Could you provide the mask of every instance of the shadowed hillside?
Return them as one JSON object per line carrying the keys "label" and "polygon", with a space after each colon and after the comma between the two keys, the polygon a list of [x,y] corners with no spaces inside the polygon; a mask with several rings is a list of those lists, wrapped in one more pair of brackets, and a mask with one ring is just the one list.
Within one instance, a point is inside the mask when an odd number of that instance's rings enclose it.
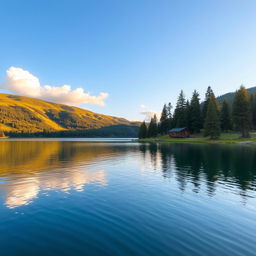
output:
{"label": "shadowed hillside", "polygon": [[[225,94],[224,94],[216,98],[218,103],[221,104],[222,104],[223,100],[226,99],[230,105],[231,104],[233,103],[233,99],[235,94],[235,92],[230,92]],[[250,87],[252,88],[248,88],[247,90],[249,94],[250,95],[256,92],[256,87]]]}
{"label": "shadowed hillside", "polygon": [[99,114],[83,109],[66,105],[53,103],[33,98],[7,94],[0,94],[0,129],[5,132],[13,134],[16,133],[25,133],[29,134],[38,133],[51,133],[72,131],[95,130],[102,128],[120,125],[131,126],[137,126],[138,124],[134,122],[131,122],[123,118],[116,117]]}

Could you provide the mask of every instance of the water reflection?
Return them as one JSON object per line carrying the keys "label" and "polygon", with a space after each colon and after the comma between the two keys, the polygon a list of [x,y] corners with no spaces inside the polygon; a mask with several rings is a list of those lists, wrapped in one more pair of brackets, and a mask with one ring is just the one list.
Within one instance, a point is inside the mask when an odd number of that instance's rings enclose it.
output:
{"label": "water reflection", "polygon": [[[184,192],[189,187],[195,193],[205,193],[205,186],[207,195],[213,196],[221,186],[240,194],[245,198],[252,195],[248,192],[255,191],[256,185],[255,181],[256,173],[256,151],[254,147],[243,146],[184,144],[172,144],[104,143],[88,143],[76,141],[1,141],[0,146],[0,192],[3,196],[5,205],[9,208],[13,208],[31,203],[39,195],[40,191],[56,190],[66,192],[71,190],[82,191],[87,184],[95,183],[100,186],[106,186],[108,181],[105,169],[121,163],[121,166],[128,166],[133,163],[135,171],[139,165],[142,171],[153,170],[161,173],[163,177],[175,183],[180,190]],[[139,173],[132,177],[130,172],[123,171],[111,176],[118,181],[124,176],[127,183],[138,177]]]}
{"label": "water reflection", "polygon": [[1,189],[5,195],[5,205],[9,208],[13,208],[31,203],[32,199],[36,198],[38,194],[41,190],[45,191],[52,190],[60,190],[64,192],[68,192],[70,190],[83,191],[85,184],[96,183],[102,186],[107,184],[106,176],[104,170],[94,171],[90,171],[75,169],[70,170],[66,170],[50,172],[51,173],[43,172],[39,173],[33,177],[13,177],[9,178],[7,182],[3,185],[1,185]]}
{"label": "water reflection", "polygon": [[188,183],[193,184],[194,187],[193,192],[199,193],[201,184],[206,184],[208,193],[210,196],[214,195],[217,184],[223,184],[227,186],[232,186],[240,189],[241,195],[246,195],[245,191],[250,190],[255,190],[256,164],[256,148],[249,146],[221,145],[180,144],[143,144],[139,146],[144,159],[144,164],[150,165],[148,168],[161,169],[164,178],[171,178],[174,173],[176,181],[179,185],[180,190],[184,191]]}
{"label": "water reflection", "polygon": [[75,142],[71,141],[67,142],[63,141],[0,141],[0,176],[7,176],[10,174],[21,174],[44,170],[56,168],[80,166],[85,164],[89,164],[97,160],[97,161],[113,155],[122,154],[120,153],[126,149],[123,147],[112,147],[105,144],[97,143],[91,143]]}
{"label": "water reflection", "polygon": [[57,141],[40,142],[32,141],[5,141],[1,142],[0,153],[0,175],[2,181],[0,184],[0,191],[3,195],[5,201],[5,205],[9,208],[13,208],[31,203],[33,199],[37,197],[40,191],[57,190],[67,192],[72,189],[81,192],[86,184],[97,183],[97,185],[104,186],[108,183],[104,169],[90,170],[90,164],[94,163],[95,159],[99,160],[112,153],[110,149],[102,146],[84,144],[68,142],[68,143]]}
{"label": "water reflection", "polygon": [[255,239],[256,225],[255,206],[256,148],[243,146],[172,144],[109,143],[90,143],[82,141],[0,141],[0,235],[1,252],[5,255],[30,255],[179,255],[255,255]]}

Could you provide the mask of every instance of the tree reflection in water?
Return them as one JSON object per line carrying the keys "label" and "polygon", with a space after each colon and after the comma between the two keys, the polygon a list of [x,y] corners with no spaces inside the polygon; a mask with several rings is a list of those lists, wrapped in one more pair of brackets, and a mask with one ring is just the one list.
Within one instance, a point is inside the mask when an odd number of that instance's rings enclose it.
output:
{"label": "tree reflection in water", "polygon": [[[189,188],[196,193],[201,193],[206,187],[206,193],[210,196],[214,196],[217,189],[221,186],[240,194],[246,199],[256,187],[255,181],[256,171],[256,148],[248,146],[225,145],[179,144],[162,144],[152,143],[148,144],[130,143],[87,143],[79,141],[0,141],[0,191],[3,195],[6,207],[13,208],[28,204],[39,195],[40,191],[58,190],[66,192],[71,190],[82,191],[87,184],[95,183],[100,186],[106,186],[108,182],[105,167],[112,167],[118,163],[124,164],[128,163],[135,164],[134,169],[140,164],[141,170],[152,170],[161,173],[164,178],[174,182],[183,193]],[[115,173],[114,179],[125,177],[125,181],[129,183],[131,176],[130,172]]]}
{"label": "tree reflection in water", "polygon": [[[153,143],[149,144],[144,144],[140,145],[140,150],[143,154],[144,158],[149,157],[153,167],[160,166],[164,178],[172,178],[172,172],[175,172],[175,178],[179,186],[180,190],[184,191],[186,187],[186,184],[190,183],[194,185],[194,192],[198,193],[202,184],[206,184],[209,196],[213,196],[216,189],[216,185],[224,182],[228,182],[230,186],[234,186],[240,190],[241,195],[247,195],[245,193],[248,189],[255,190],[256,164],[256,148],[251,146],[226,145],[208,144],[178,144]],[[147,162],[145,158],[144,162]]]}

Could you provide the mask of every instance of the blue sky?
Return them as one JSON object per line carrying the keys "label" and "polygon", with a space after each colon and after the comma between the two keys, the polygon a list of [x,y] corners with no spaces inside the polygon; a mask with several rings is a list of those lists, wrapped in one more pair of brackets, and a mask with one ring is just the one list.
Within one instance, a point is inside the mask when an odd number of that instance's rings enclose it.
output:
{"label": "blue sky", "polygon": [[[184,89],[186,96],[190,98],[193,90],[198,89],[202,99],[208,85],[212,86],[216,96],[237,89],[242,83],[247,87],[256,86],[256,1],[217,0],[207,1],[188,0],[172,1],[157,0],[153,1],[131,0],[39,0],[35,1],[21,0],[2,0],[0,11],[0,72],[1,82],[5,79],[7,69],[12,66],[21,68],[28,71],[39,79],[42,85],[61,86],[65,84],[71,85],[72,89],[81,88],[93,95],[98,95],[102,92],[108,93],[104,106],[83,104],[79,106],[101,113],[125,117],[134,120],[141,120],[145,118],[139,112],[149,110],[160,111],[164,103],[171,101],[174,106],[180,89]],[[142,104],[146,106],[144,109],[140,108]]]}

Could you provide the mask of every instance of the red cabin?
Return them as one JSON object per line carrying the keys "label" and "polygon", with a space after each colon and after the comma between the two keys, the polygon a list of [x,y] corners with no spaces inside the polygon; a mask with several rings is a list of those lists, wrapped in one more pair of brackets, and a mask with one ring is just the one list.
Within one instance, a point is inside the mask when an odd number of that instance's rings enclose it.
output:
{"label": "red cabin", "polygon": [[168,133],[170,137],[179,138],[186,138],[190,136],[190,132],[189,132],[188,128],[184,127],[182,128],[174,128],[168,131]]}

